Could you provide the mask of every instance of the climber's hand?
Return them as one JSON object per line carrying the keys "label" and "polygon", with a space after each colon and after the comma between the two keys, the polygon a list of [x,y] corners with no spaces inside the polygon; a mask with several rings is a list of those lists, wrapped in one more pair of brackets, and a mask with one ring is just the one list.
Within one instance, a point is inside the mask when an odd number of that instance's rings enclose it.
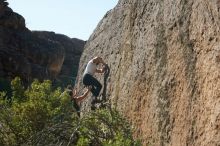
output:
{"label": "climber's hand", "polygon": [[104,73],[106,73],[108,66],[106,63],[103,68],[104,69]]}
{"label": "climber's hand", "polygon": [[101,74],[105,73],[105,67],[106,66],[102,65],[101,72]]}

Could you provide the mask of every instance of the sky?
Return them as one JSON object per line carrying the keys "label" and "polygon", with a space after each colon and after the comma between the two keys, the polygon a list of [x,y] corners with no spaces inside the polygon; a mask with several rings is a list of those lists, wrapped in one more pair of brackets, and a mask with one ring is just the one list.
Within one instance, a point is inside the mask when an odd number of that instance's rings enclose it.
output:
{"label": "sky", "polygon": [[108,11],[116,6],[118,0],[7,0],[9,3],[9,7],[13,8],[13,11],[18,13],[24,17],[26,22],[26,27],[31,30],[35,30],[54,31],[54,32],[66,35],[72,38],[77,38],[87,40],[106,13]]}

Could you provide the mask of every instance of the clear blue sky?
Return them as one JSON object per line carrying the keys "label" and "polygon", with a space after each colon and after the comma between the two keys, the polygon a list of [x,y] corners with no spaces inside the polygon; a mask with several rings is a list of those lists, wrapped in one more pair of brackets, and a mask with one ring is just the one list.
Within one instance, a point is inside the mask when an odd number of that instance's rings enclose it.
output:
{"label": "clear blue sky", "polygon": [[16,12],[20,14],[25,18],[26,22],[26,26],[31,30],[38,30],[55,31],[53,32],[64,34],[72,38],[77,38],[87,40],[94,30],[99,22],[103,17],[107,11],[113,8],[117,5],[118,0],[8,0],[10,7]]}

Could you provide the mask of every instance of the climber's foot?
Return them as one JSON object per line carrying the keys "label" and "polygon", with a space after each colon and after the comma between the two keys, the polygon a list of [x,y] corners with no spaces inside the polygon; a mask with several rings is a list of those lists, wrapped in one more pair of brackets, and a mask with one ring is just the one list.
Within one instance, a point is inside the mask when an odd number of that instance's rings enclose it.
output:
{"label": "climber's foot", "polygon": [[101,103],[102,101],[102,100],[97,98],[96,96],[92,101],[91,104],[94,105],[97,103]]}
{"label": "climber's foot", "polygon": [[92,104],[91,106],[91,110],[96,110],[96,108],[95,104]]}

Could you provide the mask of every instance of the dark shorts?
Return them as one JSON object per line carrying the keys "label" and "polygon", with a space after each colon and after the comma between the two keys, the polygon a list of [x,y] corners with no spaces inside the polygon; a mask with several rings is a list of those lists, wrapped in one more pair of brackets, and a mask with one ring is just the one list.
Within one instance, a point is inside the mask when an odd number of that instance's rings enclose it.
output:
{"label": "dark shorts", "polygon": [[99,94],[101,90],[102,86],[100,82],[95,78],[93,76],[89,74],[85,74],[83,77],[83,84],[86,86],[92,86],[92,87],[91,91],[94,96],[97,97]]}

